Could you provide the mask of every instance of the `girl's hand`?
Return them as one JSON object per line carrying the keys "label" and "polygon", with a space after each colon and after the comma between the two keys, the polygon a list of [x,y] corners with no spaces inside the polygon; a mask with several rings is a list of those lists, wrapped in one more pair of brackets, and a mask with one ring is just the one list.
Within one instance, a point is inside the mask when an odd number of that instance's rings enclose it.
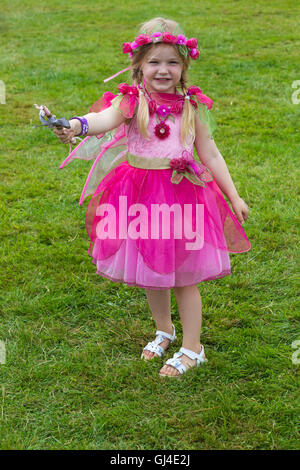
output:
{"label": "girl's hand", "polygon": [[233,209],[238,220],[242,225],[247,219],[249,214],[249,208],[248,206],[243,199],[238,196],[230,201]]}
{"label": "girl's hand", "polygon": [[[70,123],[70,129],[65,128],[61,129],[53,128],[53,131],[57,136],[62,143],[67,143],[71,142],[74,137],[79,133],[81,129],[81,125],[79,121],[75,122],[74,123],[75,120],[71,120]],[[80,128],[79,130],[78,128],[78,123]]]}

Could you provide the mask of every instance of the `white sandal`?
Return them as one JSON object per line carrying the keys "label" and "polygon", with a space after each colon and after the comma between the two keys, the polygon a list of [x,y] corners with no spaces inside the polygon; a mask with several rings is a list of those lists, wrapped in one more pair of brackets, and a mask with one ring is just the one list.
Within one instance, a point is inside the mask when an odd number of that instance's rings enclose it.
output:
{"label": "white sandal", "polygon": [[[142,358],[146,360],[152,359],[155,355],[156,354],[161,358],[163,355],[165,351],[159,344],[163,342],[164,339],[168,339],[170,340],[170,344],[174,342],[177,338],[175,335],[175,328],[173,324],[172,323],[173,331],[173,335],[167,333],[159,330],[156,331],[156,337],[154,341],[148,343],[143,350],[141,357]],[[153,357],[149,358],[146,358],[143,353],[146,350],[154,353]]]}
{"label": "white sandal", "polygon": [[[194,367],[198,367],[203,363],[208,361],[205,357],[204,349],[203,345],[201,345],[202,347],[201,352],[198,354],[191,350],[187,349],[183,347],[180,348],[179,352],[174,353],[173,357],[167,360],[165,364],[166,365],[170,365],[174,367],[175,369],[179,371],[179,375],[175,375],[161,374],[161,373],[158,375],[165,377],[178,377],[184,373],[189,369]],[[187,356],[194,361],[196,358],[196,362],[195,366],[192,366],[188,367],[180,361],[180,358],[183,354]]]}

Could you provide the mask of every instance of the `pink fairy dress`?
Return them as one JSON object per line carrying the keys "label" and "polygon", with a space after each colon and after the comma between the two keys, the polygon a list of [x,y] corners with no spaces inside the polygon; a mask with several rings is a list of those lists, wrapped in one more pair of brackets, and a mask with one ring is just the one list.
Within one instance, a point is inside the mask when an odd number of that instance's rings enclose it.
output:
{"label": "pink fairy dress", "polygon": [[[148,139],[142,136],[137,125],[136,111],[139,98],[137,88],[122,83],[119,87],[121,93],[117,96],[108,92],[91,107],[90,111],[96,112],[113,105],[128,119],[127,124],[122,125],[112,134],[88,137],[73,150],[61,166],[61,169],[74,158],[95,159],[81,197],[80,203],[92,193],[86,216],[86,228],[91,241],[89,251],[98,274],[113,281],[150,289],[168,289],[174,287],[194,285],[204,281],[223,277],[231,273],[229,252],[238,253],[250,250],[250,244],[243,229],[225,200],[221,191],[206,167],[193,157],[193,143],[184,147],[180,138],[180,127],[184,96],[177,94],[152,94],[147,98],[149,109]],[[209,128],[213,128],[213,117],[208,112],[212,102],[198,87],[190,87],[190,98],[196,111],[201,111]]]}

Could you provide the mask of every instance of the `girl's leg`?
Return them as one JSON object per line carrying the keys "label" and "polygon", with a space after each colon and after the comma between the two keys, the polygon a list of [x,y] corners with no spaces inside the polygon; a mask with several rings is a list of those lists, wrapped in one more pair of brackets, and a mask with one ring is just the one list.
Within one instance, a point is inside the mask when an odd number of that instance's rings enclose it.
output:
{"label": "girl's leg", "polygon": [[[177,302],[183,329],[183,341],[182,346],[199,354],[202,348],[200,344],[200,336],[202,320],[202,305],[201,298],[197,285],[193,286],[179,287],[174,288],[174,292]],[[160,372],[167,375],[179,375],[179,372],[173,367],[168,365],[164,365]],[[181,361],[188,367],[196,364],[196,360],[192,360],[183,354]]]}
{"label": "girl's leg", "polygon": [[[145,289],[147,300],[158,330],[160,330],[173,335],[173,331],[171,317],[171,311],[170,290],[153,290]],[[165,349],[169,346],[170,340],[164,339],[160,346]],[[148,358],[152,358],[155,353],[145,350],[144,355]]]}

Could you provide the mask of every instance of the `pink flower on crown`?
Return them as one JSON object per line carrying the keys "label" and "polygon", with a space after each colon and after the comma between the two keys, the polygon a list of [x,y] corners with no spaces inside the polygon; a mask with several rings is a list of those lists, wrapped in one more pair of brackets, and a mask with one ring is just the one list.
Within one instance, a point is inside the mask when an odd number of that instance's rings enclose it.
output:
{"label": "pink flower on crown", "polygon": [[159,42],[161,41],[163,37],[163,33],[159,32],[156,32],[151,35],[151,36],[153,43]]}
{"label": "pink flower on crown", "polygon": [[186,45],[187,40],[185,36],[180,34],[180,35],[177,36],[177,39],[176,43],[180,45]]}
{"label": "pink flower on crown", "polygon": [[135,50],[139,47],[137,43],[135,42],[137,41],[133,41],[131,44],[132,51],[133,50]]}
{"label": "pink flower on crown", "polygon": [[123,43],[123,53],[125,54],[131,52],[132,52],[132,50],[131,43],[127,42],[128,43]]}
{"label": "pink flower on crown", "polygon": [[182,33],[177,36],[174,35],[169,32],[158,32],[158,31],[151,34],[152,35],[142,34],[138,35],[135,40],[131,43],[123,43],[123,53],[128,53],[130,58],[132,58],[134,52],[140,47],[147,44],[154,43],[163,42],[169,44],[175,44],[179,46],[186,46],[189,50],[189,54],[192,59],[197,59],[200,54],[198,50],[198,42],[197,38],[193,38],[187,39]]}
{"label": "pink flower on crown", "polygon": [[135,41],[139,47],[140,46],[150,43],[151,42],[152,42],[150,38],[148,38],[150,37],[144,34],[140,34],[135,40]]}
{"label": "pink flower on crown", "polygon": [[190,50],[190,55],[192,59],[196,60],[199,56],[200,55],[199,51],[195,48],[194,48]]}
{"label": "pink flower on crown", "polygon": [[172,44],[176,44],[177,40],[177,37],[167,32],[164,32],[163,35],[163,42]]}
{"label": "pink flower on crown", "polygon": [[192,39],[188,39],[186,43],[187,47],[191,48],[192,49],[197,48],[198,46],[198,40],[195,38],[190,38]]}

